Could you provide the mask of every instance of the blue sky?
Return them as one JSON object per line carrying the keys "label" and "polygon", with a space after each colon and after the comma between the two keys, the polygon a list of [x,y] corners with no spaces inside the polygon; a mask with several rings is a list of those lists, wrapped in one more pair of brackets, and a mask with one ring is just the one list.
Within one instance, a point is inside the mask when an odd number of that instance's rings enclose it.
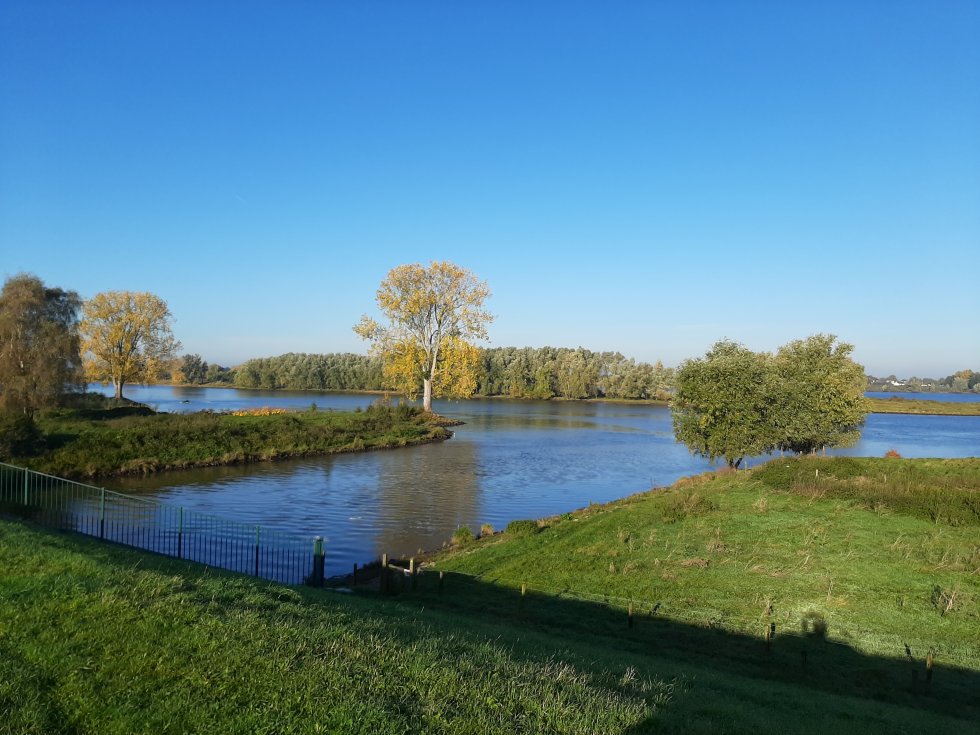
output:
{"label": "blue sky", "polygon": [[0,5],[0,278],[25,270],[87,297],[108,289],[149,290],[169,301],[184,349],[223,364],[290,351],[366,351],[350,327],[374,307],[374,292],[390,267],[404,263],[451,259],[486,280],[493,291],[491,345],[579,346],[675,365],[726,336],[761,351],[819,331],[840,335],[871,373],[942,376],[980,362],[980,2],[959,2],[399,2],[5,2]]}

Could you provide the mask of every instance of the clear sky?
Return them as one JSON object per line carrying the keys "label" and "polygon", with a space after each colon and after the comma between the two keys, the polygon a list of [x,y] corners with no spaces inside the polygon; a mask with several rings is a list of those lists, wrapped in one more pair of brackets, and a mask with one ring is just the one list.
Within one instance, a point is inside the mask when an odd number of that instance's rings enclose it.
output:
{"label": "clear sky", "polygon": [[974,0],[896,1],[456,2],[64,2],[5,0],[0,5],[0,278],[26,271],[87,297],[108,289],[152,291],[169,302],[184,350],[222,364],[287,352],[366,351],[350,327],[374,308],[374,291],[391,266],[449,258],[486,280],[493,291],[491,345],[584,346],[673,365],[727,336],[760,351],[821,331],[856,344],[855,356],[874,374],[942,376],[980,363],[980,4]]}

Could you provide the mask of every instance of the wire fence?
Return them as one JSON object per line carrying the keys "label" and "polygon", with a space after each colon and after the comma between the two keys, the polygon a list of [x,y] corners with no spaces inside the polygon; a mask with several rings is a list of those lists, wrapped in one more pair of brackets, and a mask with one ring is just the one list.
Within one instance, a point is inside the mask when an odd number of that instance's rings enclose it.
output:
{"label": "wire fence", "polygon": [[259,526],[245,524],[149,499],[131,496],[0,462],[0,510],[22,516],[47,527],[76,532],[132,547],[286,584],[322,584],[324,577],[323,538],[305,539]]}

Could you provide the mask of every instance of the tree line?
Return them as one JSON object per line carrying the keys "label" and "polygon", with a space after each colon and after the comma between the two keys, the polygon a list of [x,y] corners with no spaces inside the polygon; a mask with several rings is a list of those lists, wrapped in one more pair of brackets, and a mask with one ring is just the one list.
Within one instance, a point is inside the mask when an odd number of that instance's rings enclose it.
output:
{"label": "tree line", "polygon": [[[672,388],[673,371],[659,363],[651,364],[626,358],[618,352],[594,352],[583,348],[523,347],[476,348],[473,395],[485,397],[500,396],[531,399],[566,398],[667,399]],[[308,390],[385,390],[394,387],[385,381],[383,357],[348,353],[311,354],[289,353],[284,355],[248,360],[234,370],[233,385],[243,388]],[[201,375],[199,368],[194,374]]]}

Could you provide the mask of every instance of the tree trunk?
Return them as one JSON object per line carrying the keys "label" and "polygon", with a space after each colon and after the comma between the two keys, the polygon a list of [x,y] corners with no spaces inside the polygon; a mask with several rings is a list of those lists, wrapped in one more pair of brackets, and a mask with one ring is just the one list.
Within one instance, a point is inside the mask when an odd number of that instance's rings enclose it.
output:
{"label": "tree trunk", "polygon": [[423,380],[423,410],[427,412],[431,412],[432,390],[432,380],[427,378]]}
{"label": "tree trunk", "polygon": [[121,380],[118,381],[114,380],[115,394],[115,400],[119,402],[122,398],[122,390],[123,384]]}

